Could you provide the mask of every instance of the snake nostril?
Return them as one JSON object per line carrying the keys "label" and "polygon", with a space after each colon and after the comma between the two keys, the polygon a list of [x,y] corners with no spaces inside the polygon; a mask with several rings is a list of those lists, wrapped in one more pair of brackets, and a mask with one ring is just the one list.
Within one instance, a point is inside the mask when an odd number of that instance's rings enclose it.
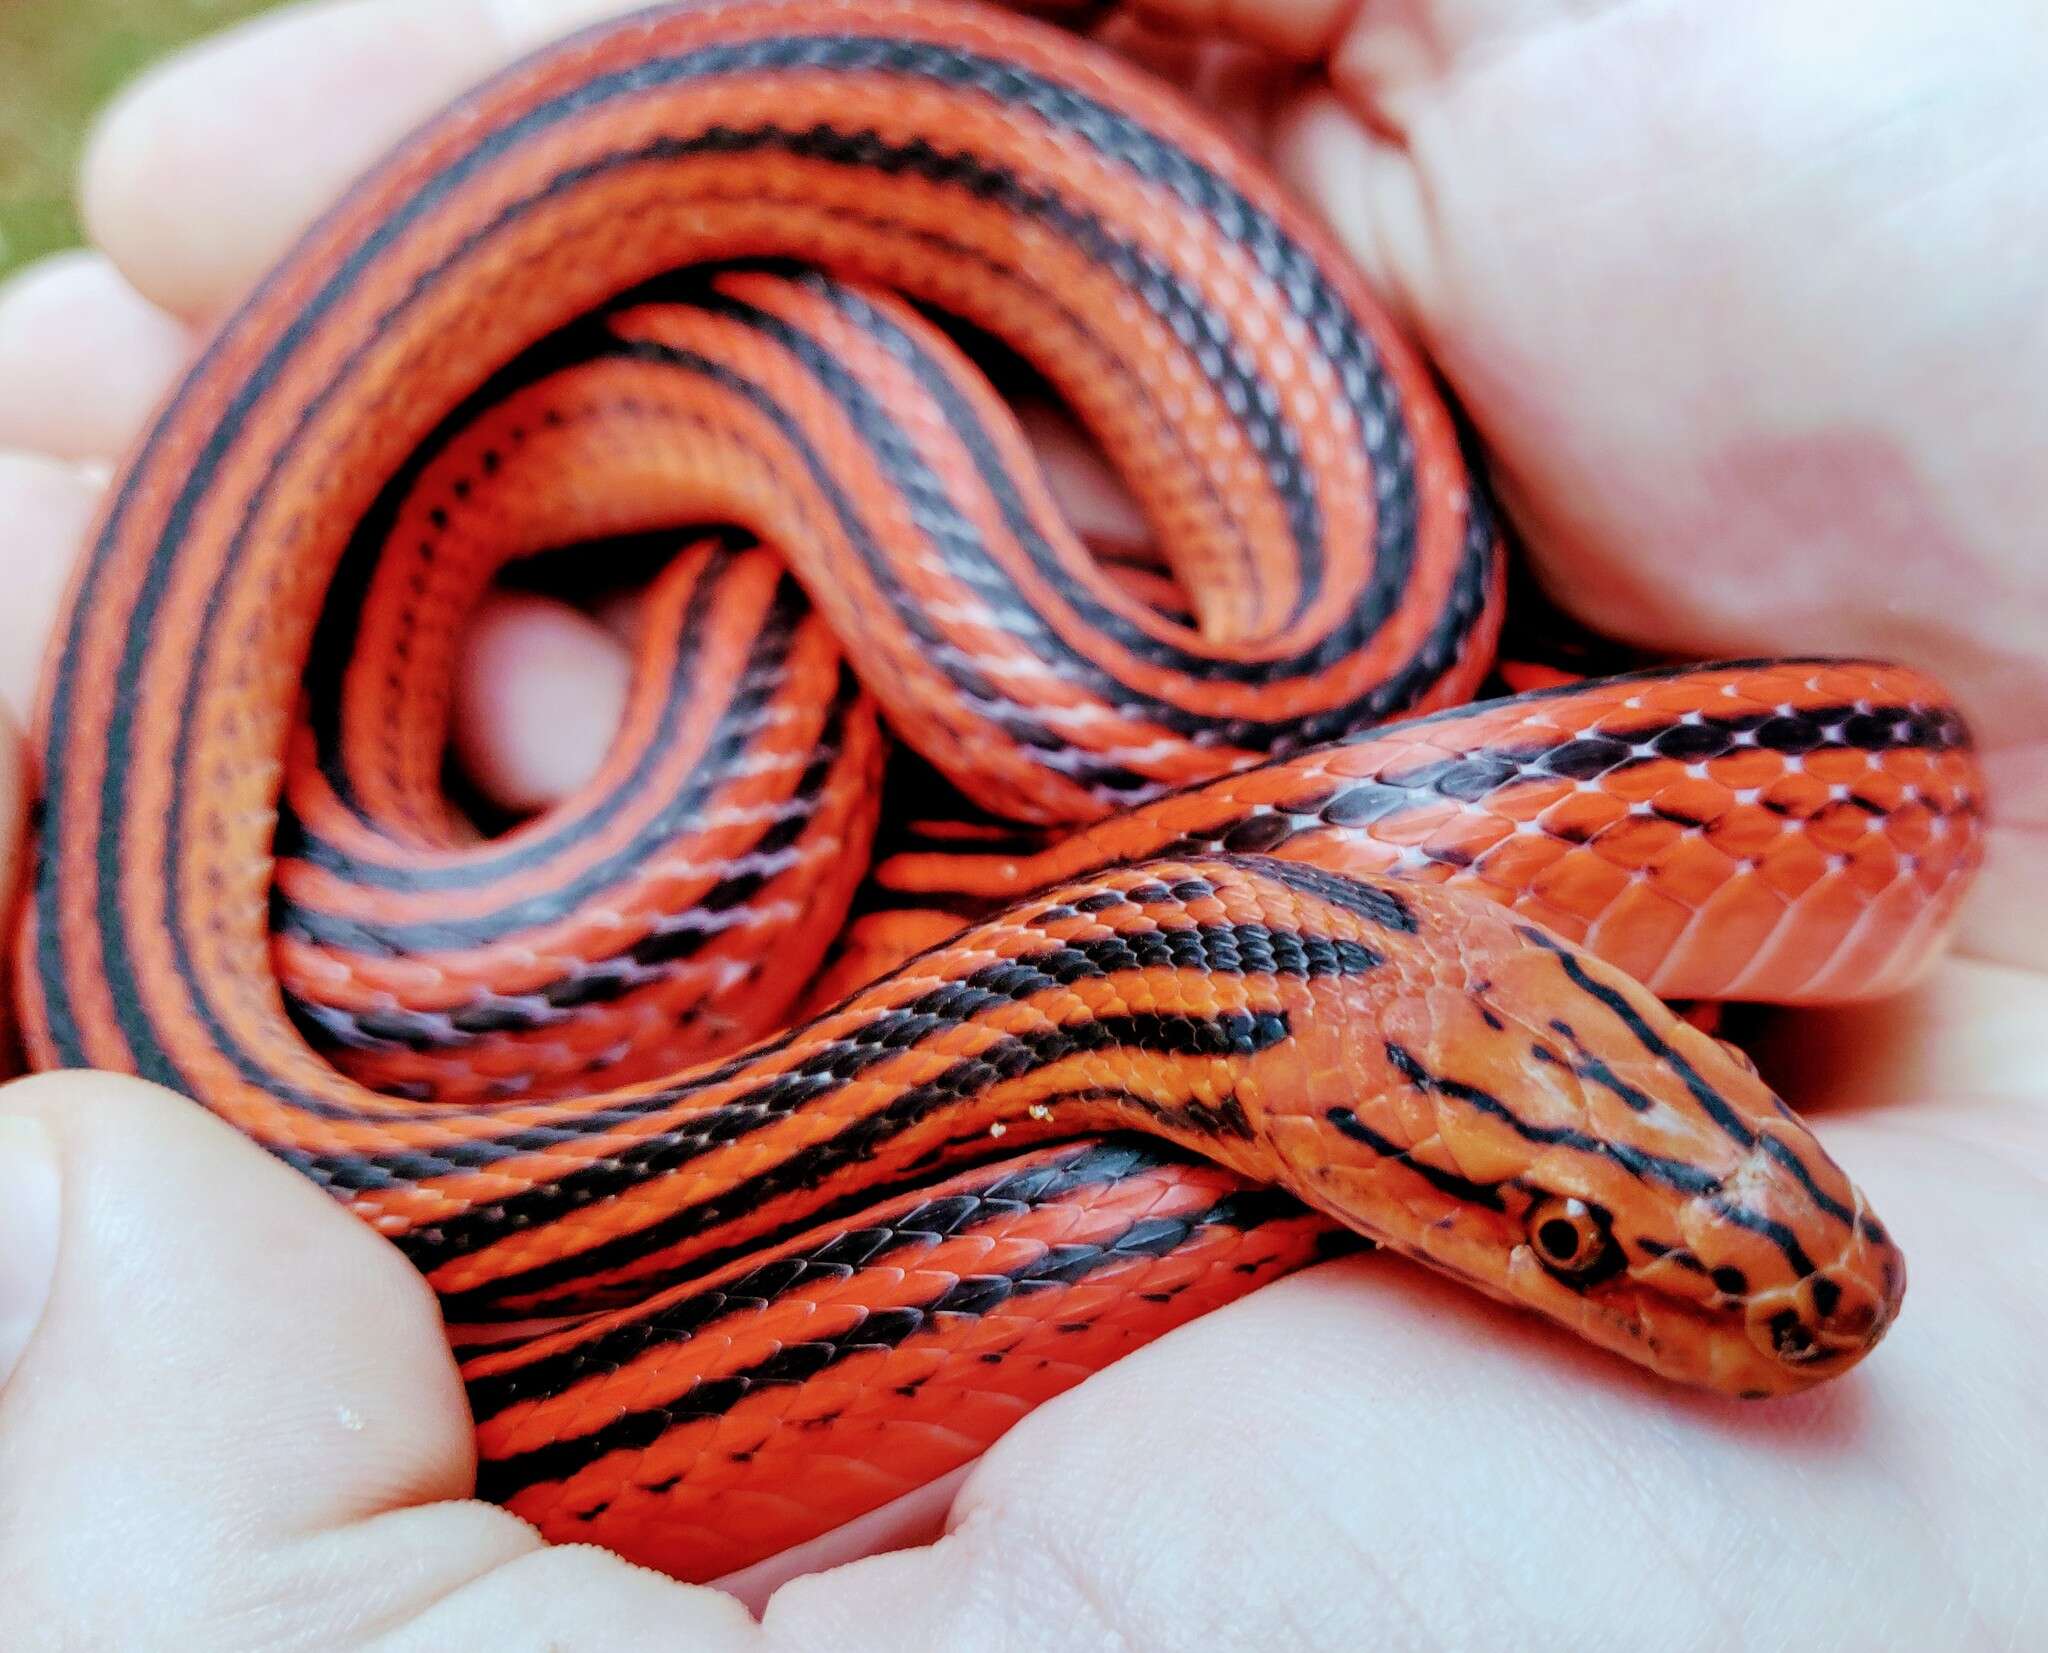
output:
{"label": "snake nostril", "polygon": [[1788,1307],[1775,1311],[1767,1321],[1772,1349],[1780,1360],[1796,1364],[1811,1360],[1825,1352],[1817,1348],[1813,1331],[1797,1309]]}
{"label": "snake nostril", "polygon": [[1869,1291],[1859,1290],[1846,1293],[1838,1283],[1823,1276],[1812,1280],[1807,1296],[1812,1308],[1816,1332],[1824,1341],[1837,1346],[1860,1346],[1868,1343],[1888,1318],[1888,1311],[1878,1297]]}
{"label": "snake nostril", "polygon": [[1786,1364],[1807,1364],[1864,1353],[1883,1334],[1896,1308],[1898,1293],[1889,1275],[1868,1280],[1855,1273],[1830,1271],[1813,1274],[1800,1283],[1794,1302],[1775,1309],[1764,1321],[1774,1355]]}

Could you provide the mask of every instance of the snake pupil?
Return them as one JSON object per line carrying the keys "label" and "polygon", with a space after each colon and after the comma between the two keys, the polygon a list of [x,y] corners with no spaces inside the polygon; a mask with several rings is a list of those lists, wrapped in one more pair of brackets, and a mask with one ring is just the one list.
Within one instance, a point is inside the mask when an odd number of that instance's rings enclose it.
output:
{"label": "snake pupil", "polygon": [[1554,1217],[1541,1224],[1538,1233],[1539,1245],[1558,1263],[1569,1263],[1577,1255],[1580,1242],[1579,1232],[1573,1224],[1561,1217]]}

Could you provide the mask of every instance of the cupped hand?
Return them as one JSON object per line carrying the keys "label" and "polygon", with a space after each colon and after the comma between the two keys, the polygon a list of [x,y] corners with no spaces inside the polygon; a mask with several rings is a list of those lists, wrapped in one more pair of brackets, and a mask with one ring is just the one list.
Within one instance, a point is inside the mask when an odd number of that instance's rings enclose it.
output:
{"label": "cupped hand", "polygon": [[[468,1421],[426,1290],[390,1248],[193,1106],[127,1081],[73,1074],[20,1083],[0,1103],[0,1638],[7,1646],[874,1647],[2026,1646],[2048,1637],[2048,1602],[2026,1582],[2048,1526],[2024,1467],[2048,1451],[2037,1372],[2048,1343],[2048,1077],[2035,1050],[2048,1010],[2048,943],[2031,920],[2048,889],[2048,484],[2039,480],[2048,325],[2039,304],[2048,46],[2026,0],[1541,4],[1486,0],[1155,0],[1154,27],[1120,21],[1120,41],[1232,110],[1333,223],[1460,392],[1547,585],[1586,620],[1648,646],[1708,654],[1880,650],[1943,674],[1983,734],[1998,825],[1961,952],[1906,1001],[1788,1019],[1772,1060],[1907,1247],[1914,1281],[1900,1328],[1856,1375],[1798,1399],[1750,1407],[1675,1394],[1389,1260],[1364,1259],[1303,1274],[1159,1342],[1028,1418],[952,1488],[745,1583],[757,1601],[779,1577],[943,1524],[939,1539],[783,1584],[756,1625],[728,1597],[659,1580],[593,1550],[546,1549],[511,1517],[468,1501]],[[608,7],[590,0],[329,0],[238,31],[150,76],[106,120],[86,173],[87,211],[100,248],[30,269],[0,294],[1,698],[21,717],[52,615],[106,473],[204,329],[356,169],[437,103],[509,57]],[[461,737],[470,767],[513,808],[559,796],[618,701],[618,647],[595,622],[528,599],[492,610],[471,651]],[[0,746],[0,804],[18,813],[20,752]],[[1187,43],[1197,31],[1274,53]],[[1074,495],[1109,524],[1115,500]]]}

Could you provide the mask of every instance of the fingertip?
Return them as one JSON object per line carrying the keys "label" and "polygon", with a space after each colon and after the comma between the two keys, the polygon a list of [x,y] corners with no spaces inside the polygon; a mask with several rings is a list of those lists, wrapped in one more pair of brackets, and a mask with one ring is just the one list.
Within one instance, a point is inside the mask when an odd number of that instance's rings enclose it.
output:
{"label": "fingertip", "polygon": [[170,1104],[173,1112],[190,1112],[195,1105],[153,1083],[128,1075],[101,1071],[68,1069],[33,1073],[0,1086],[0,1118],[30,1124],[60,1145],[62,1156],[68,1160],[79,1121],[88,1117],[87,1110],[140,1110],[138,1130],[150,1131],[149,1118]]}
{"label": "fingertip", "polygon": [[[22,729],[4,704],[0,704],[0,912],[14,912],[27,836],[27,808],[29,800],[29,765],[26,741]],[[24,1067],[12,993],[0,993],[0,1084],[17,1077]],[[4,971],[0,971],[0,983],[8,979]]]}
{"label": "fingertip", "polygon": [[397,1251],[315,1187],[190,1100],[135,1077],[70,1070],[31,1076],[0,1090],[0,1117],[34,1122],[54,1140],[63,1188],[61,1238],[50,1301],[4,1397],[11,1467],[62,1497],[92,1473],[63,1443],[91,1436],[117,1455],[129,1440],[139,1456],[120,1495],[131,1516],[201,1520],[207,1510],[242,1517],[262,1505],[276,1531],[315,1530],[421,1500],[466,1496],[473,1481],[474,1447],[460,1385],[431,1291]]}
{"label": "fingertip", "polygon": [[486,0],[451,0],[427,7],[396,0],[321,0],[241,23],[148,70],[119,94],[91,134],[81,175],[82,210],[91,234],[138,291],[163,309],[191,321],[224,311],[345,186],[408,129],[503,61],[509,51]]}
{"label": "fingertip", "polygon": [[1370,129],[1344,99],[1325,85],[1304,90],[1285,107],[1274,123],[1272,162],[1282,180],[1324,220],[1384,304],[1402,320],[1414,321],[1426,288],[1429,241],[1427,220],[1414,169],[1407,157]]}
{"label": "fingertip", "polygon": [[0,449],[0,522],[8,525],[0,538],[0,580],[4,580],[8,598],[0,607],[0,707],[21,727],[30,721],[41,664],[69,582],[103,492],[103,485],[81,467],[44,456]]}
{"label": "fingertip", "polygon": [[1094,547],[1143,549],[1151,540],[1150,528],[1124,483],[1078,423],[1058,404],[1031,398],[1017,405],[1016,414],[1064,519],[1078,535]]}
{"label": "fingertip", "polygon": [[647,0],[481,0],[508,51],[515,54],[535,50],[554,40],[607,19],[644,9]]}
{"label": "fingertip", "polygon": [[1138,13],[1152,23],[1190,34],[1212,34],[1239,41],[1298,63],[1317,62],[1329,53],[1346,28],[1360,0],[1139,0]]}
{"label": "fingertip", "polygon": [[55,1273],[60,1231],[61,1181],[55,1144],[43,1122],[32,1115],[0,1112],[0,1387],[2,1391],[40,1324]]}
{"label": "fingertip", "polygon": [[1094,31],[1094,39],[1173,86],[1219,128],[1253,154],[1266,154],[1274,110],[1301,78],[1302,66],[1295,58],[1229,35],[1151,20],[1137,12],[1119,10]]}
{"label": "fingertip", "polygon": [[454,748],[465,773],[497,804],[514,812],[531,813],[557,802],[592,778],[613,743],[630,691],[631,663],[625,646],[607,627],[565,604],[537,596],[503,593],[487,599],[474,617],[464,643],[457,679]]}
{"label": "fingertip", "polygon": [[186,329],[135,291],[102,253],[73,249],[46,257],[18,272],[0,288],[0,445],[71,461],[112,460],[125,449],[181,370],[192,344]]}
{"label": "fingertip", "polygon": [[543,1546],[532,1542],[444,1597],[378,1645],[394,1653],[425,1653],[454,1647],[641,1648],[687,1647],[695,1653],[753,1653],[767,1645],[761,1630],[738,1602],[712,1588],[682,1584],[590,1545]]}
{"label": "fingertip", "polygon": [[929,1546],[942,1538],[953,1502],[974,1468],[969,1463],[838,1528],[716,1581],[715,1588],[730,1594],[759,1615],[780,1589],[798,1580],[876,1555]]}

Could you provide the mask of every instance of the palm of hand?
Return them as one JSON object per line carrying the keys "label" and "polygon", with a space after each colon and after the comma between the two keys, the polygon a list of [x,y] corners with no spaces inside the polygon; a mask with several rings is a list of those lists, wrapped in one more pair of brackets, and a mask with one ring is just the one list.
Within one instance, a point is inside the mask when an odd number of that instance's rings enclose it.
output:
{"label": "palm of hand", "polygon": [[[1286,97],[1278,153],[1411,318],[1475,415],[1548,583],[1588,620],[1649,645],[1699,652],[1893,651],[1946,675],[1981,725],[2003,822],[1961,957],[1904,1004],[1802,1018],[1779,1053],[1795,1103],[1832,1102],[1827,1140],[1890,1216],[1915,1265],[1908,1313],[1884,1351],[1854,1380],[1765,1410],[1679,1397],[1383,1260],[1337,1265],[1287,1282],[1141,1353],[1015,1429],[954,1496],[948,1539],[785,1589],[764,1634],[799,1645],[1361,1644],[1718,1645],[1828,1635],[1846,1644],[2027,1640],[2024,1561],[2043,1535],[2009,1464],[2048,1445],[2030,1375],[2048,1331],[2038,1291],[2048,1114],[2021,1035],[2048,1007],[2048,954],[2017,918],[2048,886],[2048,834],[2026,826],[2048,739],[2048,574],[2031,552],[2043,334],[2011,245],[2026,148],[2048,132],[2019,92],[2043,67],[2022,5],[1980,3],[1972,32],[1892,4],[1844,40],[1827,7],[1697,6],[1509,7],[1489,1],[1369,9],[1335,37],[1312,2],[1247,14],[1242,29],[1330,59],[1335,90]],[[96,156],[91,204],[101,237],[130,281],[185,319],[217,311],[369,149],[505,50],[452,19],[398,21],[315,11],[166,75],[111,125]],[[227,1579],[302,1577],[289,1617],[368,1635],[362,1613],[404,1613],[479,1574],[439,1608],[445,1646],[520,1598],[506,1530],[455,1504],[354,1528],[365,1512],[460,1493],[463,1418],[430,1334],[396,1345],[387,1371],[308,1378],[406,1392],[416,1424],[369,1466],[345,1440],[255,1498],[277,1534],[325,1529],[331,1564],[313,1576],[292,1545],[207,1535],[154,1616],[207,1624]],[[70,457],[114,453],[185,338],[97,267],[72,263],[0,300],[0,438]],[[47,1492],[26,1578],[101,1578],[134,1568],[56,1429],[4,1449]],[[584,1558],[555,1563],[549,1611],[612,1646],[645,1624],[744,1638],[707,1600]],[[31,588],[72,556],[91,489],[68,467],[20,455],[0,463],[21,532],[8,551]],[[332,1289],[369,1319],[397,1264],[289,1182],[275,1194],[360,1271]],[[288,1280],[240,1259],[243,1324],[304,1315]],[[234,153],[270,121],[299,165],[276,178]],[[435,1558],[397,1610],[385,1582],[400,1554]],[[63,380],[68,410],[52,442],[46,389]]]}

